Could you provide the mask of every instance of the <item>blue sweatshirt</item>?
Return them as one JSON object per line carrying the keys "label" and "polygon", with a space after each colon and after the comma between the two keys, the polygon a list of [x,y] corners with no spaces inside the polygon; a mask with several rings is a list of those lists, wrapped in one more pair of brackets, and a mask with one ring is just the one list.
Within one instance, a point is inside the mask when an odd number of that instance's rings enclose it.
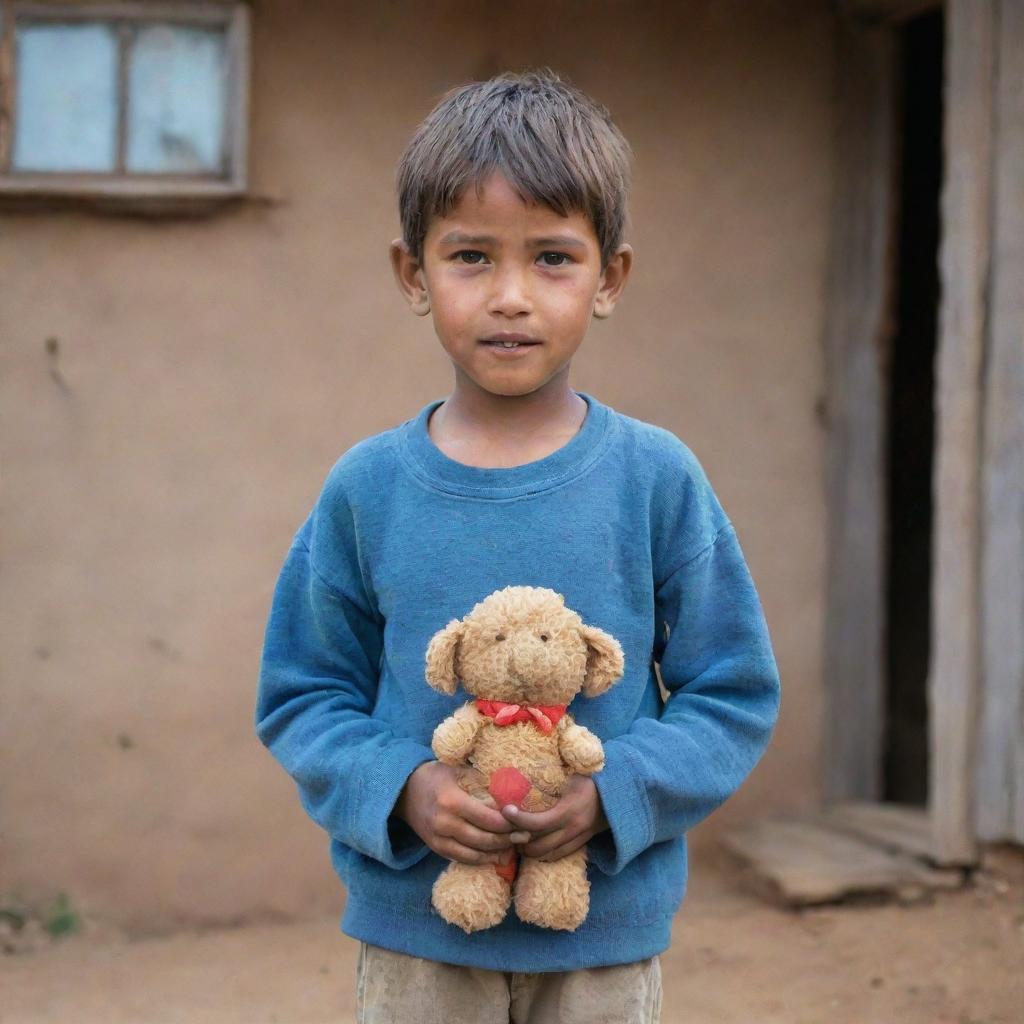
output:
{"label": "blue sweatshirt", "polygon": [[[778,712],[779,678],[763,613],[734,530],[693,453],[672,433],[620,413],[579,391],[589,407],[581,428],[566,445],[540,460],[512,468],[474,468],[450,459],[430,440],[426,422],[438,399],[403,424],[354,444],[335,464],[312,511],[295,536],[275,590],[263,651],[256,715],[257,734],[295,781],[305,810],[330,835],[333,866],[348,889],[341,929],[354,939],[430,959],[505,971],[558,971],[634,961],[665,951],[687,879],[686,832],[727,799],[764,752]],[[425,652],[432,635],[492,592],[511,584],[552,588],[587,622],[616,636],[625,654],[624,676],[599,698],[576,697],[568,711],[603,741],[607,764],[594,778],[610,828],[588,842],[589,916],[575,932],[549,930],[518,921],[513,907],[501,925],[467,935],[432,910],[431,886],[447,863],[391,812],[411,771],[432,758],[432,730],[467,700],[465,692],[443,696],[425,683]],[[668,696],[663,701],[654,669],[657,661]]]}

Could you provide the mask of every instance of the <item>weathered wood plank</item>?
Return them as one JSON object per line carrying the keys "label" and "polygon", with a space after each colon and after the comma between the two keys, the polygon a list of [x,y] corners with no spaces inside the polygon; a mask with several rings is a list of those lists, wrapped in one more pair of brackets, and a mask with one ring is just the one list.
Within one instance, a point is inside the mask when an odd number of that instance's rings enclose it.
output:
{"label": "weathered wood plank", "polygon": [[839,30],[839,76],[836,198],[832,210],[832,243],[829,261],[827,316],[824,334],[827,420],[826,485],[829,531],[824,680],[826,691],[825,792],[828,799],[879,797],[883,716],[884,542],[884,439],[887,422],[883,365],[893,330],[890,287],[893,220],[893,74],[895,55],[892,33],[843,23]]}
{"label": "weathered wood plank", "polygon": [[837,805],[826,810],[821,817],[823,824],[834,829],[855,835],[884,849],[896,851],[925,860],[932,860],[932,828],[928,812],[923,808],[892,804],[862,803],[851,802]]}
{"label": "weathered wood plank", "polygon": [[930,702],[930,804],[937,859],[952,863],[972,862],[975,858],[973,801],[974,753],[980,661],[979,534],[981,395],[980,389],[988,283],[994,14],[992,0],[950,0],[946,7],[945,174],[942,195],[943,236],[940,248],[941,299],[936,382],[936,455],[933,485],[935,512],[933,541],[932,654],[928,686]]}
{"label": "weathered wood plank", "polygon": [[985,404],[982,463],[982,665],[981,708],[977,754],[977,824],[979,839],[1024,841],[1024,1],[1002,0],[998,6],[999,33],[995,101],[992,273],[987,357],[985,363]]}
{"label": "weathered wood plank", "polygon": [[722,843],[755,873],[759,881],[787,904],[797,906],[832,902],[853,896],[886,895],[900,897],[934,888],[950,888],[962,884],[961,873],[931,869],[910,858],[892,854],[871,844],[811,822],[796,820],[760,821],[726,833]]}

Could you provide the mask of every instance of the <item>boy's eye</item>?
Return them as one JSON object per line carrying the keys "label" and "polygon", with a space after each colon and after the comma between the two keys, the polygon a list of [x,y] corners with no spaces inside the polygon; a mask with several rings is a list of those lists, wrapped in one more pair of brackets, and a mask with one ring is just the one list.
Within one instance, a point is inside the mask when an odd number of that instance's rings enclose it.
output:
{"label": "boy's eye", "polygon": [[485,254],[479,251],[469,250],[463,250],[454,254],[455,259],[470,265],[475,265],[481,262],[485,258]]}
{"label": "boy's eye", "polygon": [[562,266],[572,261],[566,253],[553,252],[543,252],[540,257],[545,266],[554,267]]}

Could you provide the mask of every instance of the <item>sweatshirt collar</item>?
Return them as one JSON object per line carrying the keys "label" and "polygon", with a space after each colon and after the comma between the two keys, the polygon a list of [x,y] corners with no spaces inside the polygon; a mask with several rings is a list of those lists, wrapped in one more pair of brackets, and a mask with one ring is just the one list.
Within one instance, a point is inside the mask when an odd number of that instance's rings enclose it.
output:
{"label": "sweatshirt collar", "polygon": [[560,448],[541,459],[510,468],[480,468],[458,462],[445,455],[430,438],[427,428],[428,417],[445,399],[430,401],[413,419],[402,424],[400,446],[405,463],[417,478],[436,489],[461,496],[489,499],[516,498],[553,489],[586,472],[608,447],[614,422],[610,409],[587,392],[575,392],[587,403],[588,411],[577,433]]}

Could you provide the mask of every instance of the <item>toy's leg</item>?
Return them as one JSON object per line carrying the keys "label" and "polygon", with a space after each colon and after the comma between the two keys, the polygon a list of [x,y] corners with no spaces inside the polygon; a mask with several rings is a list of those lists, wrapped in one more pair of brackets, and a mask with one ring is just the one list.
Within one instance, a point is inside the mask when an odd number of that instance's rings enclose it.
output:
{"label": "toy's leg", "polygon": [[555,862],[544,862],[526,857],[522,858],[514,890],[514,897],[517,914],[522,920],[548,928],[573,931],[585,920],[589,907],[589,882],[586,875],[586,848],[584,847]]}
{"label": "toy's leg", "polygon": [[435,882],[432,891],[432,901],[435,908],[445,920],[469,933],[496,925],[505,917],[511,901],[511,889],[509,883],[496,872],[494,864],[469,865],[453,861]]}

